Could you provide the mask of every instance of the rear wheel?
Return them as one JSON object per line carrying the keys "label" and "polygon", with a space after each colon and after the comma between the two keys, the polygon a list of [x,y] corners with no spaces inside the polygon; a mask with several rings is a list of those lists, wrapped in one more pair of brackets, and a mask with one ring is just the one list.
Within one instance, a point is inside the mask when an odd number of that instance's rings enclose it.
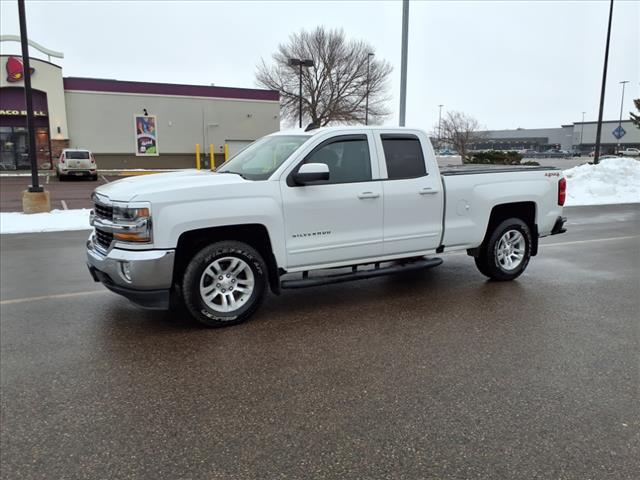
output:
{"label": "rear wheel", "polygon": [[531,247],[532,243],[530,227],[519,218],[509,218],[496,226],[486,242],[480,248],[480,253],[475,259],[476,266],[482,274],[494,280],[503,281],[513,280],[522,274],[528,265],[531,255]]}
{"label": "rear wheel", "polygon": [[259,307],[266,291],[267,279],[267,268],[265,262],[257,251],[245,243],[234,241],[224,241],[211,244],[195,255],[186,268],[183,279],[182,294],[185,305],[193,317],[199,322],[212,327],[220,327],[238,324],[248,319]]}

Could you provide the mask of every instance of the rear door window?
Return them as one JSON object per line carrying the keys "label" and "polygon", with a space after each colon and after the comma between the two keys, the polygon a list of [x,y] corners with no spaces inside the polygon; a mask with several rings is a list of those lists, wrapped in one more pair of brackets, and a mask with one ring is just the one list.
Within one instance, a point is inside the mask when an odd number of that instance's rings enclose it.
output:
{"label": "rear door window", "polygon": [[423,152],[419,139],[413,135],[382,135],[381,137],[387,169],[388,179],[392,180],[397,179],[404,179],[421,177],[427,175]]}
{"label": "rear door window", "polygon": [[67,159],[78,159],[76,160],[83,159],[89,159],[90,155],[88,151],[67,151],[65,155]]}

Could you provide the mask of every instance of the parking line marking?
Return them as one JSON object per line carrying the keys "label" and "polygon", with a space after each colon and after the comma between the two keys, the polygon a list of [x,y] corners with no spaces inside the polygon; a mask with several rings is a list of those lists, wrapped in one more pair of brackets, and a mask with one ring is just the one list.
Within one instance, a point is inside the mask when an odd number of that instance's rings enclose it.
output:
{"label": "parking line marking", "polygon": [[64,210],[68,210],[68,207],[65,201],[63,200],[61,200],[61,204],[62,204]]}
{"label": "parking line marking", "polygon": [[580,244],[598,242],[609,241],[624,240],[636,238],[640,238],[640,236],[636,235],[629,235],[631,236],[613,237],[603,238],[573,241],[552,243],[546,244],[541,243],[539,247],[558,246],[563,246]]}
{"label": "parking line marking", "polygon": [[103,293],[107,293],[110,291],[106,290],[99,290],[78,292],[61,294],[56,294],[50,295],[29,297],[23,298],[4,300],[0,301],[0,305],[17,304],[22,303],[26,303],[36,301],[53,299],[70,298],[80,296],[84,296]]}
{"label": "parking line marking", "polygon": [[106,183],[109,183],[109,181],[105,176],[101,174],[100,176],[102,180]]}

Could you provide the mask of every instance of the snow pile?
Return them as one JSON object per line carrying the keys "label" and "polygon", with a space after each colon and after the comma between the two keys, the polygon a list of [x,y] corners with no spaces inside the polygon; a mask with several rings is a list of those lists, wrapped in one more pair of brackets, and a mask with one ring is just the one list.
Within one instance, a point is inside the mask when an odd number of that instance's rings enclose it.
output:
{"label": "snow pile", "polygon": [[60,231],[73,230],[88,230],[92,228],[89,223],[89,209],[82,209],[78,210],[54,210],[49,213],[27,214],[16,212],[0,212],[0,234],[19,233]]}
{"label": "snow pile", "polygon": [[567,191],[566,206],[614,204],[623,203],[640,203],[640,161],[629,158],[620,157],[604,159],[597,165],[585,164],[563,171],[567,181]]}

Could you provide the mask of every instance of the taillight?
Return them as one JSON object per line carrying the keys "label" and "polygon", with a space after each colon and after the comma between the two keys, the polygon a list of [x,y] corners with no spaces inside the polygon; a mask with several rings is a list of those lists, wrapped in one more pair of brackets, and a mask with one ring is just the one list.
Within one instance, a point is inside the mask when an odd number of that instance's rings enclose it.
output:
{"label": "taillight", "polygon": [[91,154],[91,163],[94,164],[96,163],[93,154]]}
{"label": "taillight", "polygon": [[561,178],[558,182],[558,204],[559,206],[563,206],[565,202],[566,196],[566,186],[567,188],[566,180],[565,178]]}
{"label": "taillight", "polygon": [[60,159],[60,163],[64,164],[65,163],[65,159],[64,156],[61,156]]}

